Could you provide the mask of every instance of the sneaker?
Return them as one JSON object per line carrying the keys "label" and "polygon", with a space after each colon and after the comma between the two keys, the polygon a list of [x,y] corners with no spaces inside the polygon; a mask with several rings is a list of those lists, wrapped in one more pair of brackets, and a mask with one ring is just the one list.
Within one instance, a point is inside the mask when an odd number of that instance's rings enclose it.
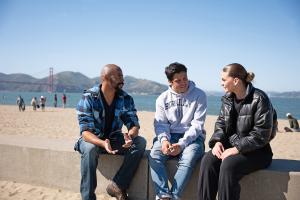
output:
{"label": "sneaker", "polygon": [[117,200],[127,200],[127,195],[125,190],[121,190],[115,182],[111,181],[108,185],[106,189],[107,192],[110,196],[115,197],[116,197]]}

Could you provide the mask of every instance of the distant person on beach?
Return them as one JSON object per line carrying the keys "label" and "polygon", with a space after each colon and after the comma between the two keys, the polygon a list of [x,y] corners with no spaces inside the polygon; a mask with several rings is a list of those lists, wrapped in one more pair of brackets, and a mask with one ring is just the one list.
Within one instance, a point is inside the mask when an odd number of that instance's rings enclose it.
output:
{"label": "distant person on beach", "polygon": [[20,112],[23,111],[25,111],[25,103],[22,97],[19,95],[17,98],[16,102],[18,106]]}
{"label": "distant person on beach", "polygon": [[[118,200],[124,200],[128,198],[126,192],[132,180],[144,153],[146,145],[146,141],[143,137],[139,136],[139,129],[140,127],[133,98],[122,90],[124,83],[123,74],[121,68],[113,64],[108,64],[103,67],[100,78],[101,84],[85,91],[77,106],[77,111],[80,128],[80,138],[75,145],[74,149],[81,154],[81,182],[80,191],[83,200],[96,200],[95,191],[97,184],[96,173],[98,161],[98,157],[102,154],[119,154],[124,155],[124,159],[122,165],[109,184],[106,189],[107,193]],[[128,132],[122,133],[122,127],[124,124],[127,128]]]}
{"label": "distant person on beach", "polygon": [[292,113],[287,113],[286,115],[288,119],[290,127],[284,127],[284,130],[287,132],[300,132],[299,124],[296,118],[295,118],[290,114]]}
{"label": "distant person on beach", "polygon": [[[195,86],[195,82],[189,81],[187,74],[187,68],[182,64],[176,62],[171,64],[164,69],[169,83],[169,89],[161,94],[156,101],[156,109],[154,122],[155,136],[149,159],[150,171],[156,194],[156,199],[164,199],[175,200],[180,199],[185,187],[191,176],[195,166],[204,153],[204,145],[205,135],[204,124],[206,116],[207,104],[207,100],[205,92]],[[168,176],[166,164],[167,160],[178,158],[178,163],[177,168],[171,188],[168,185]]]}
{"label": "distant person on beach", "polygon": [[40,106],[43,112],[44,110],[45,112],[45,109],[46,97],[42,96],[40,98]]}
{"label": "distant person on beach", "polygon": [[31,106],[32,106],[34,111],[36,111],[37,105],[37,98],[35,97],[33,97],[31,101]]}
{"label": "distant person on beach", "polygon": [[254,78],[254,73],[246,71],[244,67],[237,63],[232,63],[224,67],[221,74],[221,84],[224,89],[226,94],[222,98],[222,103],[219,115],[215,124],[215,130],[209,142],[210,151],[206,153],[202,159],[200,169],[198,187],[198,200],[215,200],[218,192],[218,200],[238,200],[240,197],[240,186],[239,182],[243,176],[258,170],[266,168],[271,164],[273,155],[271,147],[269,143],[276,133],[277,127],[277,116],[268,97],[265,92],[254,87],[251,82]]}
{"label": "distant person on beach", "polygon": [[54,94],[54,106],[56,109],[57,105],[57,94]]}
{"label": "distant person on beach", "polygon": [[65,108],[66,104],[67,98],[65,93],[63,93],[62,98],[63,108]]}

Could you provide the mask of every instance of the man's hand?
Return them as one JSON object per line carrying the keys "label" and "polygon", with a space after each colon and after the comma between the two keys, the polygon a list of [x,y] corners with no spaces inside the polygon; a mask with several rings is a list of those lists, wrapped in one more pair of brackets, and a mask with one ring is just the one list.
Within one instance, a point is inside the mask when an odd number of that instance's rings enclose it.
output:
{"label": "man's hand", "polygon": [[138,136],[139,132],[139,127],[134,126],[128,131],[128,134],[132,140],[134,138],[137,136]]}
{"label": "man's hand", "polygon": [[170,155],[171,154],[170,147],[172,146],[170,142],[166,140],[165,139],[162,143],[162,148],[161,149],[162,153],[166,155]]}
{"label": "man's hand", "polygon": [[181,150],[181,148],[179,144],[177,143],[175,143],[171,145],[169,149],[171,157],[172,156],[178,156],[176,155],[180,154]]}
{"label": "man's hand", "polygon": [[233,148],[229,148],[227,149],[222,153],[220,158],[223,160],[228,157],[234,155],[238,154],[239,152],[237,148],[235,147],[231,147]]}
{"label": "man's hand", "polygon": [[216,142],[212,150],[212,154],[217,157],[217,158],[222,159],[221,156],[224,151],[224,148],[221,142],[217,142],[217,144]]}
{"label": "man's hand", "polygon": [[104,147],[107,152],[107,153],[111,154],[115,154],[119,151],[117,150],[112,150],[112,148],[110,144],[110,140],[108,139],[107,138],[104,142]]}
{"label": "man's hand", "polygon": [[123,148],[129,148],[131,146],[133,142],[131,138],[128,134],[129,133],[124,133],[124,136],[125,144],[122,145]]}

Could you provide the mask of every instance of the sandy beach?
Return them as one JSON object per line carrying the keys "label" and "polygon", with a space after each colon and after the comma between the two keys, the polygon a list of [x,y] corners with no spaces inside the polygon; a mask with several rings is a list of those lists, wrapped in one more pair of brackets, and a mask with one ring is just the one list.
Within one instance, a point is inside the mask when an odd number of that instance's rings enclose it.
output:
{"label": "sandy beach", "polygon": [[[25,136],[31,138],[39,138],[39,137],[75,140],[79,137],[79,128],[75,109],[47,108],[45,112],[39,110],[35,112],[29,107],[27,107],[25,112],[19,112],[17,106],[4,106],[3,104],[0,108],[0,134],[3,136]],[[48,188],[9,181],[7,180],[0,180],[0,200],[35,199],[80,199],[80,194],[69,191],[58,189]],[[295,160],[300,160],[300,152],[299,148],[300,144],[300,133],[286,133],[282,132],[284,126],[288,126],[288,120],[279,120],[279,130],[275,139],[270,142],[273,149],[274,158],[279,158]],[[151,148],[152,140],[154,135],[153,128],[153,121],[154,113],[142,111],[138,112],[141,128],[140,134],[147,139],[147,148]],[[207,116],[205,127],[207,132],[206,147],[206,151],[209,150],[207,143],[213,131],[216,116]],[[105,194],[98,196],[98,199],[114,199]]]}

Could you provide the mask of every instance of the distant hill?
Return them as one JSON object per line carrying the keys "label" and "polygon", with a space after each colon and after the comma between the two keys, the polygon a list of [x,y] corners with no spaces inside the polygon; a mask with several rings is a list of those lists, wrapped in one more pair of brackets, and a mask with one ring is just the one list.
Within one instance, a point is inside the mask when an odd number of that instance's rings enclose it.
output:
{"label": "distant hill", "polygon": [[[144,95],[150,94],[154,95],[159,94],[166,90],[168,87],[165,85],[152,81],[144,79],[140,79],[130,76],[125,76],[124,78],[125,82],[124,89],[125,91],[131,94],[146,94]],[[94,83],[95,84],[99,84],[100,80],[99,77],[97,77],[92,79]]]}
{"label": "distant hill", "polygon": [[[3,91],[27,91],[27,88],[30,87],[35,87],[35,83],[37,80],[37,79],[29,75],[19,73],[15,74],[8,74],[0,73],[0,90]],[[27,82],[28,84],[29,85],[24,85],[22,82]],[[20,83],[10,83],[12,81],[17,82],[21,82]]]}
{"label": "distant hill", "polygon": [[[48,84],[48,77],[38,79],[26,74],[19,73],[13,74],[8,74],[0,73],[0,91],[21,91],[36,92],[47,91],[48,89],[47,82]],[[78,72],[65,71],[58,73],[53,76],[54,80],[54,91],[59,92],[81,92],[85,89],[87,89],[99,83],[99,77],[90,78]],[[140,79],[130,76],[124,76],[125,82],[124,90],[131,94],[136,94],[155,95],[159,94],[167,89],[167,85],[162,84],[149,80],[144,79]],[[266,92],[271,97],[294,98],[300,98],[300,91],[292,91],[288,92]],[[222,96],[225,92],[213,91],[206,91],[208,96]]]}
{"label": "distant hill", "polygon": [[[48,84],[48,77],[38,79],[28,75],[19,73],[17,74],[8,74],[0,73],[0,91],[23,91],[34,92],[47,91],[48,89],[47,82]],[[85,89],[87,89],[99,83],[99,77],[93,78],[91,79],[81,73],[77,72],[66,71],[58,73],[53,76],[54,87],[54,91],[59,92],[81,92]],[[140,79],[129,76],[124,76],[125,82],[124,90],[131,94],[159,94],[168,88],[167,86],[156,82],[144,79]]]}
{"label": "distant hill", "polygon": [[141,79],[135,78],[131,76],[125,76],[125,82],[126,84],[124,86],[125,91],[132,94],[159,94],[166,90],[167,90],[168,87],[165,85],[152,81],[144,79]]}

